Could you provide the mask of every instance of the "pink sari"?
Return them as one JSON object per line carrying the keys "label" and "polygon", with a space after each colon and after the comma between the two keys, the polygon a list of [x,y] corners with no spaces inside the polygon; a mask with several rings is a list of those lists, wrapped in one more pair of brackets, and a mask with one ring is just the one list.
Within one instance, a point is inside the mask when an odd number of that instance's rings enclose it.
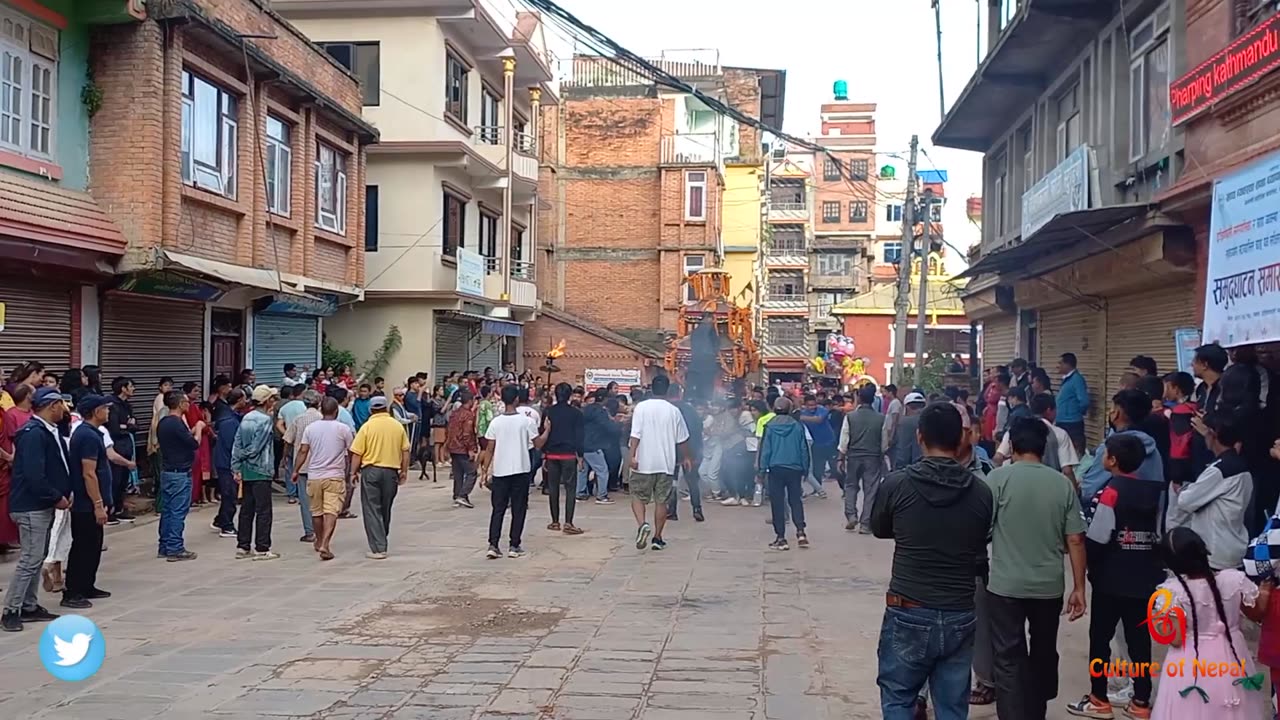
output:
{"label": "pink sari", "polygon": [[[8,463],[0,462],[0,545],[18,546],[19,542],[19,535],[17,527],[9,516],[9,499],[12,469]],[[0,447],[11,454],[14,449],[14,437],[32,416],[31,411],[14,407],[4,412],[0,420]]]}

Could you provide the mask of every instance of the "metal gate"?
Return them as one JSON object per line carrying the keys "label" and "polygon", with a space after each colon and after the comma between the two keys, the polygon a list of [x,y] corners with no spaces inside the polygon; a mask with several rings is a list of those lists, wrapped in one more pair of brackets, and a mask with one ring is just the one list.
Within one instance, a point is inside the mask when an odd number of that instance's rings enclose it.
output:
{"label": "metal gate", "polygon": [[1172,284],[1168,286],[1108,299],[1107,328],[1108,339],[1106,385],[1108,398],[1119,391],[1121,376],[1132,358],[1138,355],[1154,357],[1161,375],[1177,370],[1177,357],[1174,341],[1174,330],[1184,327],[1196,327],[1197,299],[1184,285]]}
{"label": "metal gate", "polygon": [[33,283],[4,278],[0,282],[0,302],[5,304],[3,328],[0,332],[0,375],[7,379],[9,371],[22,362],[35,361],[42,363],[49,372],[60,373],[69,368],[72,355],[72,295],[79,290],[72,287]]}
{"label": "metal gate", "polygon": [[469,345],[468,369],[481,371],[486,367],[492,367],[495,371],[501,369],[503,337],[482,333],[476,333],[471,338]]}
{"label": "metal gate", "polygon": [[102,305],[102,318],[100,360],[104,386],[117,376],[128,376],[135,382],[136,394],[132,403],[138,428],[137,441],[144,445],[152,414],[152,404],[161,377],[171,376],[178,387],[189,380],[206,384],[203,374],[205,304],[116,293],[108,293]]}
{"label": "metal gate", "polygon": [[1017,317],[1012,315],[1001,315],[983,321],[982,332],[982,367],[987,368],[993,368],[999,365],[1008,365],[1010,361],[1016,357],[1016,339]]}
{"label": "metal gate", "polygon": [[304,373],[303,366],[310,365],[313,369],[319,366],[318,348],[319,344],[319,320],[313,317],[265,314],[255,314],[254,318],[253,337],[253,368],[258,382],[274,386],[281,386],[284,376],[283,367],[287,362],[297,365],[299,373]]}
{"label": "metal gate", "polygon": [[435,325],[435,382],[439,383],[450,372],[460,372],[473,368],[468,365],[470,335],[475,326],[444,321],[437,318]]}
{"label": "metal gate", "polygon": [[[1107,395],[1107,311],[1081,302],[1075,302],[1060,307],[1040,309],[1038,323],[1040,350],[1039,356],[1046,367],[1054,367],[1062,354],[1069,352],[1076,354],[1078,362],[1078,371],[1084,377],[1089,391],[1090,407],[1085,422],[1087,446],[1092,448],[1102,441],[1107,420],[1110,395]],[[1055,372],[1050,372],[1056,388],[1060,381]]]}

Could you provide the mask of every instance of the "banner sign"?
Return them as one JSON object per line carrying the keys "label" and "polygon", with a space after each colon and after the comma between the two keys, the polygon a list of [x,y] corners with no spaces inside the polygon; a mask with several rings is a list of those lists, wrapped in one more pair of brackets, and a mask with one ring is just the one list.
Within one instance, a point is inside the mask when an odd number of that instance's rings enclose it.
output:
{"label": "banner sign", "polygon": [[166,270],[127,276],[119,284],[116,289],[126,292],[201,302],[213,302],[221,298],[225,293],[223,288],[188,276]]}
{"label": "banner sign", "polygon": [[606,386],[611,382],[616,382],[618,386],[618,393],[629,394],[633,388],[641,386],[641,371],[628,369],[585,369],[584,386],[589,391]]}
{"label": "banner sign", "polygon": [[1192,363],[1196,348],[1202,345],[1200,328],[1189,327],[1176,329],[1174,333],[1175,343],[1175,350],[1178,361],[1178,369],[1189,374],[1193,374]]}
{"label": "banner sign", "polygon": [[1061,214],[1087,209],[1090,203],[1089,190],[1089,146],[1081,145],[1023,194],[1021,199],[1022,213],[1021,238],[1024,243],[1038,230],[1055,217]]}
{"label": "banner sign", "polygon": [[1270,17],[1169,85],[1172,125],[1177,126],[1238,90],[1254,82],[1280,65],[1280,13]]}
{"label": "banner sign", "polygon": [[1275,153],[1245,168],[1216,180],[1214,187],[1209,239],[1203,334],[1203,342],[1217,342],[1226,347],[1280,340],[1280,153]]}
{"label": "banner sign", "polygon": [[256,311],[260,313],[318,317],[329,317],[337,312],[337,297],[332,295],[302,295],[278,294],[259,299],[255,304]]}
{"label": "banner sign", "polygon": [[483,297],[486,266],[484,256],[474,251],[463,248],[456,248],[456,292]]}

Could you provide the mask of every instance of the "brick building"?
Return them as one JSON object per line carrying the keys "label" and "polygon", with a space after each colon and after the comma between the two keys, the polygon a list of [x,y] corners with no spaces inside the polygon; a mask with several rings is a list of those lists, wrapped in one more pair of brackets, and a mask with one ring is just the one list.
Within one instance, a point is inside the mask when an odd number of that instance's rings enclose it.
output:
{"label": "brick building", "polygon": [[[260,1],[235,0],[217,3],[181,2],[151,7],[145,21],[98,28],[90,36],[92,74],[102,93],[101,106],[93,116],[90,139],[91,191],[128,237],[130,250],[118,268],[126,281],[102,297],[100,363],[107,374],[131,375],[139,387],[149,392],[162,374],[189,381],[255,367],[259,381],[280,382],[284,362],[318,366],[322,319],[362,294],[365,146],[377,138],[376,131],[360,118],[360,87],[356,78]],[[165,343],[157,343],[156,318],[166,318]]]}
{"label": "brick building", "polygon": [[563,356],[554,361],[560,372],[552,375],[552,381],[582,385],[588,383],[589,370],[614,377],[626,377],[628,373],[645,385],[662,370],[662,356],[652,349],[577,316],[545,307],[537,320],[529,325],[525,337],[522,367],[530,369],[544,381],[547,374],[538,370],[545,365],[547,353],[561,341],[565,343]]}
{"label": "brick building", "polygon": [[[762,163],[759,132],[721,115],[691,95],[669,91],[598,56],[575,56],[572,77],[562,84],[562,104],[544,110],[541,133],[544,161],[557,169],[543,180],[546,203],[539,222],[540,293],[544,303],[660,351],[666,336],[676,330],[678,310],[689,297],[685,277],[691,272],[720,265],[723,257],[722,219],[725,163]],[[781,123],[781,71],[721,67],[714,52],[692,60],[661,59],[654,62],[702,91],[774,126]]]}

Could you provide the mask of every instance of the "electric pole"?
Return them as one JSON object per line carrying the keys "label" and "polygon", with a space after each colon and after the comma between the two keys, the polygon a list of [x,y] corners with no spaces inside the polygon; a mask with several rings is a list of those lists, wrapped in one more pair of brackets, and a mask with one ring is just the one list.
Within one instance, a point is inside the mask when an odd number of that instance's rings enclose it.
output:
{"label": "electric pole", "polygon": [[931,234],[930,230],[932,213],[933,193],[931,189],[924,189],[921,205],[923,233],[919,252],[920,262],[919,289],[919,302],[917,312],[917,334],[915,338],[914,348],[917,369],[923,367],[924,361],[924,342],[927,322],[928,294],[928,260],[931,249]]}
{"label": "electric pole", "polygon": [[932,0],[932,7],[934,11],[935,19],[937,54],[938,88],[940,108],[940,118],[945,120],[946,114],[945,97],[943,81],[942,38],[940,7],[940,0]]}
{"label": "electric pole", "polygon": [[904,360],[907,330],[907,318],[909,309],[911,260],[914,256],[914,240],[913,236],[918,144],[918,136],[913,135],[911,139],[909,164],[906,191],[902,212],[903,216],[902,249],[899,259],[899,269],[898,284],[895,303],[894,348],[894,364],[893,381],[900,381],[903,376]]}

